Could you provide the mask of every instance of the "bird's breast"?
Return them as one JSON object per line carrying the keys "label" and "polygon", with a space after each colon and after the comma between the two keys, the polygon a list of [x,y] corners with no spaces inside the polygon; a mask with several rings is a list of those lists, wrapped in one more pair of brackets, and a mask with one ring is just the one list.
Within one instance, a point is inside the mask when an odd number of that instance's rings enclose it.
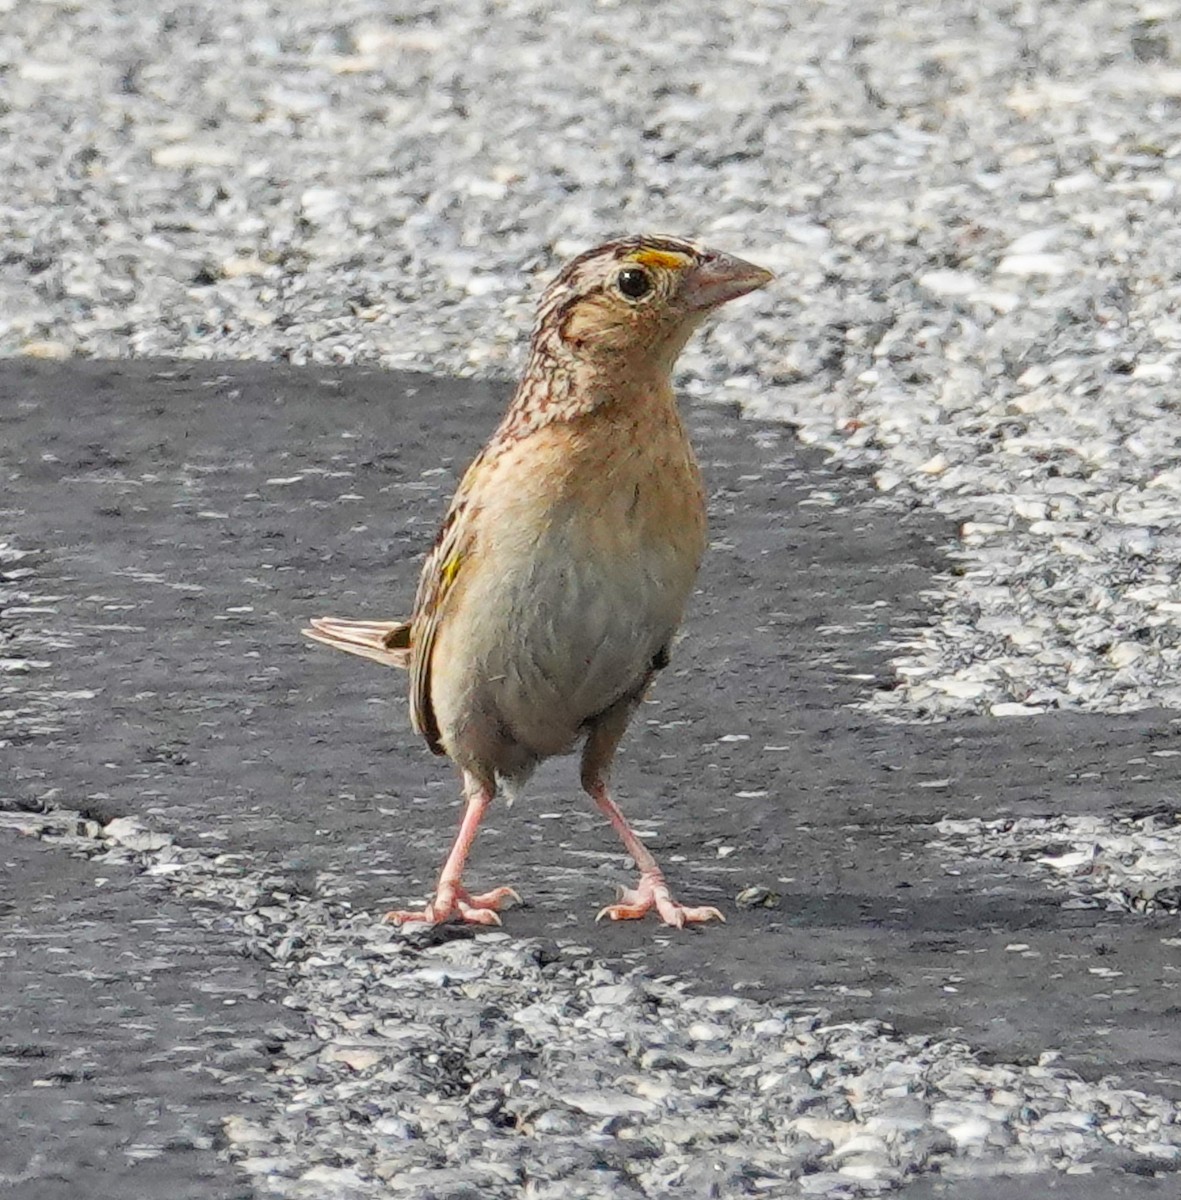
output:
{"label": "bird's breast", "polygon": [[568,750],[586,721],[638,689],[679,626],[705,544],[705,510],[699,472],[674,410],[671,421],[608,431],[568,424],[541,431],[502,455],[481,499],[480,532],[473,572],[457,621],[448,646],[467,645],[472,670],[468,684],[480,692],[479,710],[493,706],[515,736],[542,756]]}

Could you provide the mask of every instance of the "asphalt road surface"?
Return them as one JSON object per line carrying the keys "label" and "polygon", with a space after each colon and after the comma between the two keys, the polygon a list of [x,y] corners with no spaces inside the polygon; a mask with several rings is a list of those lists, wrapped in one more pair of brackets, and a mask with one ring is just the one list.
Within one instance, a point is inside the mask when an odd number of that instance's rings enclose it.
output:
{"label": "asphalt road surface", "polygon": [[[892,686],[886,644],[922,622],[953,531],[926,511],[902,511],[794,444],[790,431],[701,406],[688,413],[708,481],[713,541],[684,637],[625,744],[617,776],[619,795],[687,900],[723,907],[728,925],[679,936],[650,923],[593,924],[625,870],[613,837],[580,794],[570,760],[547,765],[521,803],[491,814],[470,866],[473,888],[512,883],[528,901],[504,919],[510,933],[575,938],[604,958],[692,976],[703,989],[823,1003],[840,1017],[880,1017],[904,1032],[948,1032],[1005,1061],[1030,1062],[1050,1048],[1088,1079],[1112,1074],[1150,1092],[1181,1095],[1181,1049],[1175,979],[1160,947],[1177,918],[1070,909],[1030,863],[950,862],[928,848],[940,817],[1153,812],[1175,799],[1145,757],[1177,737],[1170,713],[960,719],[940,724],[885,723],[855,707],[874,689]],[[63,807],[100,822],[131,813],[182,842],[244,856],[308,891],[328,888],[375,913],[426,893],[452,835],[459,800],[452,772],[410,733],[401,676],[301,641],[299,624],[315,614],[396,616],[408,612],[420,563],[458,474],[494,424],[506,394],[489,385],[362,370],[162,361],[48,363],[0,363],[0,526],[29,556],[28,599],[0,616],[0,636],[45,637],[44,667],[9,677],[0,707],[26,710],[3,754],[0,809]],[[156,879],[101,871],[42,842],[0,831],[0,1190],[24,1197],[251,1196],[250,1187],[217,1154],[217,1120],[264,1069],[270,1041],[297,1024],[263,965],[243,958],[236,940],[199,925]],[[1077,1182],[1064,1196],[1175,1195],[1167,1181]],[[739,910],[733,897],[754,884],[779,894],[777,907]],[[991,1182],[956,1195],[1005,1198],[1009,1184]],[[943,1193],[928,1180],[903,1193],[914,1200]],[[1117,990],[1091,968],[1122,972]]]}

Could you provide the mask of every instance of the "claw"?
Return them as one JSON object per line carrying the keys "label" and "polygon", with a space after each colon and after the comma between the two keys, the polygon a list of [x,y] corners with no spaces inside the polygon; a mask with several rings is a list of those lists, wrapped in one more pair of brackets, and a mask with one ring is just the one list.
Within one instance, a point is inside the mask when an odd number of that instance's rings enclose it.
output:
{"label": "claw", "polygon": [[514,888],[502,886],[476,896],[466,896],[466,902],[473,906],[481,908],[489,908],[497,910],[514,907],[523,904],[523,900]]}
{"label": "claw", "polygon": [[640,919],[654,908],[665,924],[680,929],[686,925],[713,920],[725,922],[725,917],[718,909],[708,906],[687,907],[673,900],[668,887],[661,875],[641,875],[639,887],[635,889],[620,888],[617,903],[605,907],[596,915],[596,922],[608,917],[612,921]]}
{"label": "claw", "polygon": [[420,922],[435,924],[454,919],[466,923],[499,927],[502,923],[497,911],[508,901],[510,906],[522,903],[519,894],[511,887],[500,887],[474,897],[459,885],[440,885],[435,897],[421,910],[392,910],[385,914],[384,921],[398,925]]}
{"label": "claw", "polygon": [[463,922],[488,926],[502,926],[502,921],[496,910],[474,907],[461,901],[457,901],[454,910]]}

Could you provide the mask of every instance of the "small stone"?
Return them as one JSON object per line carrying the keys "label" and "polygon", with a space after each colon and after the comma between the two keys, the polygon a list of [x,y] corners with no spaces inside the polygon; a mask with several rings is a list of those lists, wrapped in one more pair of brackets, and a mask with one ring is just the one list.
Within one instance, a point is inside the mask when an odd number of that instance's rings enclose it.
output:
{"label": "small stone", "polygon": [[321,1056],[321,1060],[328,1063],[339,1062],[359,1072],[368,1070],[386,1059],[388,1053],[380,1048],[339,1045],[334,1045],[326,1048]]}
{"label": "small stone", "polygon": [[70,358],[73,352],[70,346],[65,342],[47,339],[26,342],[21,348],[21,353],[28,357],[46,360],[64,360]]}
{"label": "small stone", "polygon": [[362,1177],[353,1167],[335,1167],[324,1165],[317,1165],[299,1175],[300,1182],[314,1184],[326,1189],[332,1189],[332,1193],[338,1196],[345,1195],[344,1189],[360,1190],[364,1184]]}
{"label": "small stone", "polygon": [[1146,652],[1144,647],[1136,643],[1124,641],[1113,643],[1108,652],[1107,656],[1112,665],[1118,668],[1126,667],[1144,657]]}
{"label": "small stone", "polygon": [[230,147],[206,142],[180,142],[160,147],[152,152],[152,161],[156,166],[168,168],[215,167],[231,166],[239,161],[237,152]]}
{"label": "small stone", "polygon": [[657,1106],[651,1101],[617,1089],[604,1089],[596,1092],[580,1091],[564,1091],[560,1099],[569,1107],[592,1116],[611,1117],[623,1114],[649,1114],[656,1111]]}
{"label": "small stone", "polygon": [[735,898],[735,904],[740,909],[769,908],[777,908],[781,902],[781,894],[763,885],[751,885],[739,892]]}
{"label": "small stone", "polygon": [[822,1171],[812,1174],[805,1175],[796,1180],[794,1185],[802,1196],[834,1196],[847,1197],[850,1184],[849,1178],[837,1172]]}
{"label": "small stone", "polygon": [[1072,264],[1065,256],[1054,254],[1021,254],[1008,256],[1001,260],[997,268],[998,274],[1007,274],[1025,277],[1044,276],[1055,277],[1067,274],[1071,269]]}
{"label": "small stone", "polygon": [[923,274],[917,281],[920,286],[938,296],[945,297],[962,297],[969,296],[981,288],[981,282],[974,276],[967,273],[949,270],[940,270]]}
{"label": "small stone", "polygon": [[598,987],[590,989],[589,996],[591,1003],[601,1006],[615,1006],[635,1004],[640,1000],[640,994],[637,988],[629,984],[616,984]]}
{"label": "small stone", "polygon": [[173,839],[169,835],[148,830],[133,817],[122,817],[113,820],[103,827],[103,835],[108,839],[136,852],[147,853],[160,850],[172,844]]}
{"label": "small stone", "polygon": [[271,1143],[275,1140],[272,1134],[264,1127],[240,1115],[231,1115],[223,1120],[222,1128],[226,1138],[232,1145],[258,1145]]}
{"label": "small stone", "polygon": [[335,188],[313,187],[304,190],[300,198],[301,211],[306,218],[313,221],[323,221],[330,218],[347,204],[347,199],[343,192]]}
{"label": "small stone", "polygon": [[937,476],[947,471],[950,464],[946,454],[940,453],[933,456],[918,466],[917,470],[924,475]]}
{"label": "small stone", "polygon": [[850,1156],[840,1162],[838,1169],[839,1174],[847,1178],[865,1182],[878,1181],[885,1183],[900,1179],[900,1173],[893,1167],[889,1155],[883,1153],[864,1153]]}
{"label": "small stone", "polygon": [[698,1021],[691,1024],[686,1031],[687,1038],[695,1042],[714,1042],[721,1041],[727,1038],[729,1032],[725,1028],[713,1022]]}
{"label": "small stone", "polygon": [[888,1154],[885,1142],[879,1137],[869,1132],[862,1132],[853,1135],[839,1145],[834,1147],[831,1157],[834,1161],[839,1162],[847,1156],[870,1155],[879,1155],[884,1157]]}
{"label": "small stone", "polygon": [[553,1109],[542,1113],[533,1119],[532,1126],[538,1133],[554,1135],[574,1135],[580,1132],[582,1127],[580,1122],[567,1111]]}
{"label": "small stone", "polygon": [[268,269],[266,264],[256,255],[246,255],[244,256],[234,256],[223,260],[220,266],[220,274],[227,279],[237,279],[264,274]]}

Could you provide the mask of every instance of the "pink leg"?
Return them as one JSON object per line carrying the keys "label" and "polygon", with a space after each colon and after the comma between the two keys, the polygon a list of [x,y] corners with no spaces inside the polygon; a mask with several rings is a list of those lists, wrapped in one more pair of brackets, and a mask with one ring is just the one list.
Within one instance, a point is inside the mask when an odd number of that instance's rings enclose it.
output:
{"label": "pink leg", "polygon": [[673,900],[662,872],[653,856],[636,836],[616,803],[611,799],[605,782],[599,778],[586,784],[588,793],[613,826],[640,871],[639,887],[632,889],[622,889],[618,903],[602,908],[596,919],[626,920],[640,918],[654,908],[666,924],[679,928],[686,924],[713,920],[726,921],[719,909],[707,906],[686,907]]}
{"label": "pink leg", "polygon": [[421,910],[392,910],[385,915],[385,921],[397,924],[416,922],[438,923],[453,918],[463,922],[487,925],[501,925],[498,910],[506,900],[520,903],[520,896],[510,887],[501,887],[480,895],[472,895],[461,885],[462,872],[480,823],[494,796],[494,788],[465,772],[466,806],[459,830],[449,855],[442,869],[433,899]]}
{"label": "pink leg", "polygon": [[634,710],[647,685],[647,679],[633,696],[626,698],[600,717],[589,735],[583,752],[581,774],[583,787],[617,832],[640,871],[638,888],[622,889],[617,903],[606,907],[599,912],[597,919],[623,920],[640,918],[654,908],[665,923],[678,928],[690,923],[725,919],[720,911],[712,907],[685,907],[673,900],[664,877],[653,856],[634,834],[622,812],[611,798],[607,781],[616,750]]}

